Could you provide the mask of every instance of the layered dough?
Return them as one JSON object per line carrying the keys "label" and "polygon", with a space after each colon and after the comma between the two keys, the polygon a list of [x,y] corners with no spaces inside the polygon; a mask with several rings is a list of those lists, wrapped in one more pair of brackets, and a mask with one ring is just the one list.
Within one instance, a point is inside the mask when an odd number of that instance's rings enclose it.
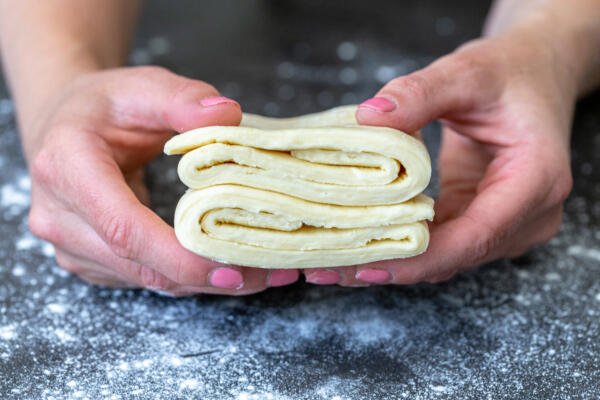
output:
{"label": "layered dough", "polygon": [[390,128],[358,126],[354,121],[354,116],[349,120],[349,110],[356,109],[345,107],[318,114],[281,120],[245,114],[240,127],[220,126],[200,128],[175,136],[165,146],[166,154],[184,154],[178,166],[179,177],[190,189],[200,189],[216,185],[227,184],[246,186],[285,194],[320,203],[356,206],[367,205],[394,204],[410,199],[423,191],[429,182],[431,171],[431,164],[427,151],[418,139]]}
{"label": "layered dough", "polygon": [[427,247],[429,235],[425,220],[433,219],[433,200],[421,194],[429,182],[431,170],[429,157],[422,142],[408,135],[390,128],[358,126],[354,118],[355,106],[294,118],[277,119],[245,114],[240,127],[213,126],[196,129],[173,137],[165,146],[166,154],[184,154],[178,168],[180,179],[190,188],[177,205],[174,229],[180,242],[187,248],[200,255],[226,263],[267,268],[304,268],[349,265],[386,259],[407,257],[422,253]]}

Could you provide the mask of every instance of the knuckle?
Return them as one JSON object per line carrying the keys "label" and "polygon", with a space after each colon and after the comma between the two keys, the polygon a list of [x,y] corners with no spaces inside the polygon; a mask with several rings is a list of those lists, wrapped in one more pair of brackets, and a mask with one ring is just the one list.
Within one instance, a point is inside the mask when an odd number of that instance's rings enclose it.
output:
{"label": "knuckle", "polygon": [[429,86],[427,81],[424,77],[417,73],[412,74],[407,76],[397,78],[392,81],[392,85],[396,90],[401,92],[405,95],[411,98],[425,101],[429,96]]}
{"label": "knuckle", "polygon": [[468,218],[471,224],[478,227],[473,233],[473,239],[469,248],[462,260],[458,264],[460,268],[466,268],[481,264],[485,262],[490,261],[508,233],[501,230],[490,225],[484,221],[479,221],[467,214],[463,214],[462,218]]}
{"label": "knuckle", "polygon": [[551,217],[548,220],[545,227],[541,231],[540,236],[535,240],[534,245],[546,243],[556,236],[560,229],[562,222],[562,206],[559,211],[558,211]]}
{"label": "knuckle", "polygon": [[46,149],[42,149],[44,150],[39,151],[32,161],[30,171],[33,182],[44,186],[52,184],[53,178],[53,158]]}
{"label": "knuckle", "polygon": [[495,249],[499,240],[491,234],[487,234],[475,241],[471,247],[469,256],[470,260],[465,260],[464,264],[478,265],[483,263],[489,260]]}
{"label": "knuckle", "polygon": [[453,56],[452,60],[455,64],[456,70],[461,72],[471,80],[478,83],[487,81],[490,75],[491,68],[489,67],[487,58],[477,57],[472,54],[461,54]]}
{"label": "knuckle", "polygon": [[57,252],[55,256],[56,262],[60,267],[69,272],[76,275],[80,275],[84,272],[84,268],[79,264],[75,262],[69,257],[61,252]]}
{"label": "knuckle", "polygon": [[29,230],[36,236],[42,239],[46,240],[50,240],[51,233],[49,228],[49,224],[46,218],[42,217],[40,212],[33,208],[32,209],[29,214],[28,221]]}
{"label": "knuckle", "polygon": [[171,280],[176,284],[187,286],[195,286],[202,287],[207,285],[209,279],[208,277],[210,270],[204,267],[189,264],[180,259],[175,258],[169,266],[169,271],[167,278]]}
{"label": "knuckle", "polygon": [[141,284],[146,288],[168,292],[173,288],[170,282],[165,276],[150,268],[144,266],[140,266],[139,271],[139,276]]}
{"label": "knuckle", "polygon": [[411,267],[407,268],[403,268],[399,270],[392,274],[391,282],[394,284],[408,285],[417,284],[423,282],[427,279],[428,273],[425,269],[421,268],[414,268]]}
{"label": "knuckle", "polygon": [[569,171],[562,173],[555,183],[553,187],[553,194],[552,198],[555,204],[560,204],[564,203],[570,194],[572,190],[573,186],[573,180],[572,175]]}
{"label": "knuckle", "polygon": [[436,284],[444,282],[449,280],[456,275],[457,271],[452,270],[434,275],[426,279],[426,282],[433,284]]}
{"label": "knuckle", "polygon": [[149,78],[164,77],[168,77],[174,75],[171,71],[164,67],[160,66],[152,65],[147,66],[138,66],[130,69],[137,74],[144,75]]}
{"label": "knuckle", "polygon": [[186,268],[184,264],[176,260],[172,268],[173,270],[173,278],[176,283],[183,285],[189,285],[195,283],[189,273],[190,271]]}
{"label": "knuckle", "polygon": [[55,224],[53,223],[52,219],[48,218],[40,211],[39,212],[37,207],[34,207],[30,212],[28,219],[28,225],[31,232],[36,236],[40,238],[49,242],[56,243],[60,243],[60,230],[56,228]]}
{"label": "knuckle", "polygon": [[102,236],[104,240],[109,246],[115,254],[123,258],[131,260],[135,259],[137,254],[135,233],[134,231],[135,223],[130,219],[123,216],[109,216],[102,225]]}

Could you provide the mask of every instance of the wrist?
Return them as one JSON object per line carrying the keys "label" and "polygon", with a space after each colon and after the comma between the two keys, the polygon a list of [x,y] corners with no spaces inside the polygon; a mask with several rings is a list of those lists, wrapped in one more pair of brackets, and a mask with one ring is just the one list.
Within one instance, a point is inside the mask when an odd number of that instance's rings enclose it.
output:
{"label": "wrist", "polygon": [[528,42],[546,52],[547,69],[552,69],[565,87],[575,92],[574,98],[586,93],[600,83],[600,26],[597,22],[600,18],[600,0],[573,0],[567,5],[561,0],[549,0],[545,2],[522,2],[515,0],[497,0],[486,26],[485,35],[489,37],[505,37],[517,39],[513,43]]}
{"label": "wrist", "polygon": [[17,118],[24,152],[27,160],[31,159],[43,137],[45,130],[43,126],[51,114],[57,102],[61,100],[65,91],[72,82],[85,75],[104,69],[104,65],[95,57],[93,53],[81,47],[74,46],[70,48],[62,49],[61,53],[55,57],[47,58],[40,62],[33,68],[25,68],[12,75],[10,81],[14,100],[16,104]]}

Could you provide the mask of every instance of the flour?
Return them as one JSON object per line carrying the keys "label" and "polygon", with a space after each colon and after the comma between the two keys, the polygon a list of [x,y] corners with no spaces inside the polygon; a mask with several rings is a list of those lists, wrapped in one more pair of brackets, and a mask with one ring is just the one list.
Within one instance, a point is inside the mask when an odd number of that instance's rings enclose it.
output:
{"label": "flour", "polygon": [[592,248],[587,248],[583,246],[577,245],[573,245],[568,247],[567,252],[570,255],[586,258],[600,262],[600,249]]}
{"label": "flour", "polygon": [[[565,222],[557,238],[518,260],[495,263],[436,286],[356,288],[318,287],[300,284],[238,299],[216,296],[175,299],[144,291],[93,288],[56,266],[53,246],[32,236],[27,227],[31,181],[27,175],[15,128],[13,102],[5,98],[0,100],[0,238],[0,392],[2,399],[161,399],[165,398],[310,400],[389,399],[429,400],[434,399],[595,398],[600,391],[600,254],[600,234],[597,229],[600,218],[600,185],[596,181],[600,151],[600,134],[579,154],[574,154],[576,193],[567,202]],[[316,111],[316,104],[361,102],[391,78],[427,64],[433,57],[403,55],[395,43],[361,42],[336,36],[330,50],[335,61],[342,60],[344,71],[337,65],[310,64],[306,59],[275,59],[272,66],[250,65],[250,54],[244,58],[251,76],[229,71],[225,80],[213,82],[227,94],[241,101],[247,111],[290,115]],[[159,159],[148,168],[155,210],[170,223],[175,201],[185,189],[177,184],[176,160]],[[156,63],[162,56],[176,52],[183,42],[159,36],[138,43],[131,59],[136,64]],[[437,19],[434,28],[438,35],[459,34],[460,21]],[[587,112],[586,133],[598,132],[600,122],[594,110]],[[295,50],[306,53],[311,47],[306,43]]]}
{"label": "flour", "polygon": [[15,338],[16,337],[15,328],[13,325],[8,325],[10,326],[6,326],[0,327],[0,338],[3,340],[10,340]]}
{"label": "flour", "polygon": [[21,209],[26,208],[29,204],[29,198],[28,194],[17,186],[11,184],[3,186],[0,190],[0,206],[7,208],[8,207],[17,207]]}

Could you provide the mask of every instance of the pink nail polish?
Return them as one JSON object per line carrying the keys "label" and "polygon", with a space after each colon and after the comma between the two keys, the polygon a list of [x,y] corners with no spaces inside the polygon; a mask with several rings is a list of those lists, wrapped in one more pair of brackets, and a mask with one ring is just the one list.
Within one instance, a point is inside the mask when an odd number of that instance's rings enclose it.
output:
{"label": "pink nail polish", "polygon": [[329,285],[338,283],[340,280],[340,276],[337,272],[325,270],[326,271],[319,271],[310,273],[306,277],[306,281],[310,283],[321,285]]}
{"label": "pink nail polish", "polygon": [[269,277],[268,282],[268,286],[273,287],[284,286],[293,283],[298,280],[299,274],[298,270],[291,269],[293,270],[275,270],[271,271]]}
{"label": "pink nail polish", "polygon": [[221,267],[215,269],[211,272],[209,281],[212,286],[220,288],[233,289],[241,288],[243,284],[243,275],[238,271],[233,269]]}
{"label": "pink nail polish", "polygon": [[374,97],[360,104],[359,107],[364,108],[380,113],[385,113],[393,111],[396,107],[396,104],[390,100],[382,97]]}
{"label": "pink nail polish", "polygon": [[366,269],[360,271],[356,273],[355,278],[361,281],[371,283],[384,283],[388,281],[391,277],[389,272],[384,270],[370,269]]}
{"label": "pink nail polish", "polygon": [[200,104],[204,107],[210,107],[223,104],[234,104],[239,106],[240,105],[236,101],[226,97],[221,96],[217,96],[215,97],[207,97],[200,100]]}

